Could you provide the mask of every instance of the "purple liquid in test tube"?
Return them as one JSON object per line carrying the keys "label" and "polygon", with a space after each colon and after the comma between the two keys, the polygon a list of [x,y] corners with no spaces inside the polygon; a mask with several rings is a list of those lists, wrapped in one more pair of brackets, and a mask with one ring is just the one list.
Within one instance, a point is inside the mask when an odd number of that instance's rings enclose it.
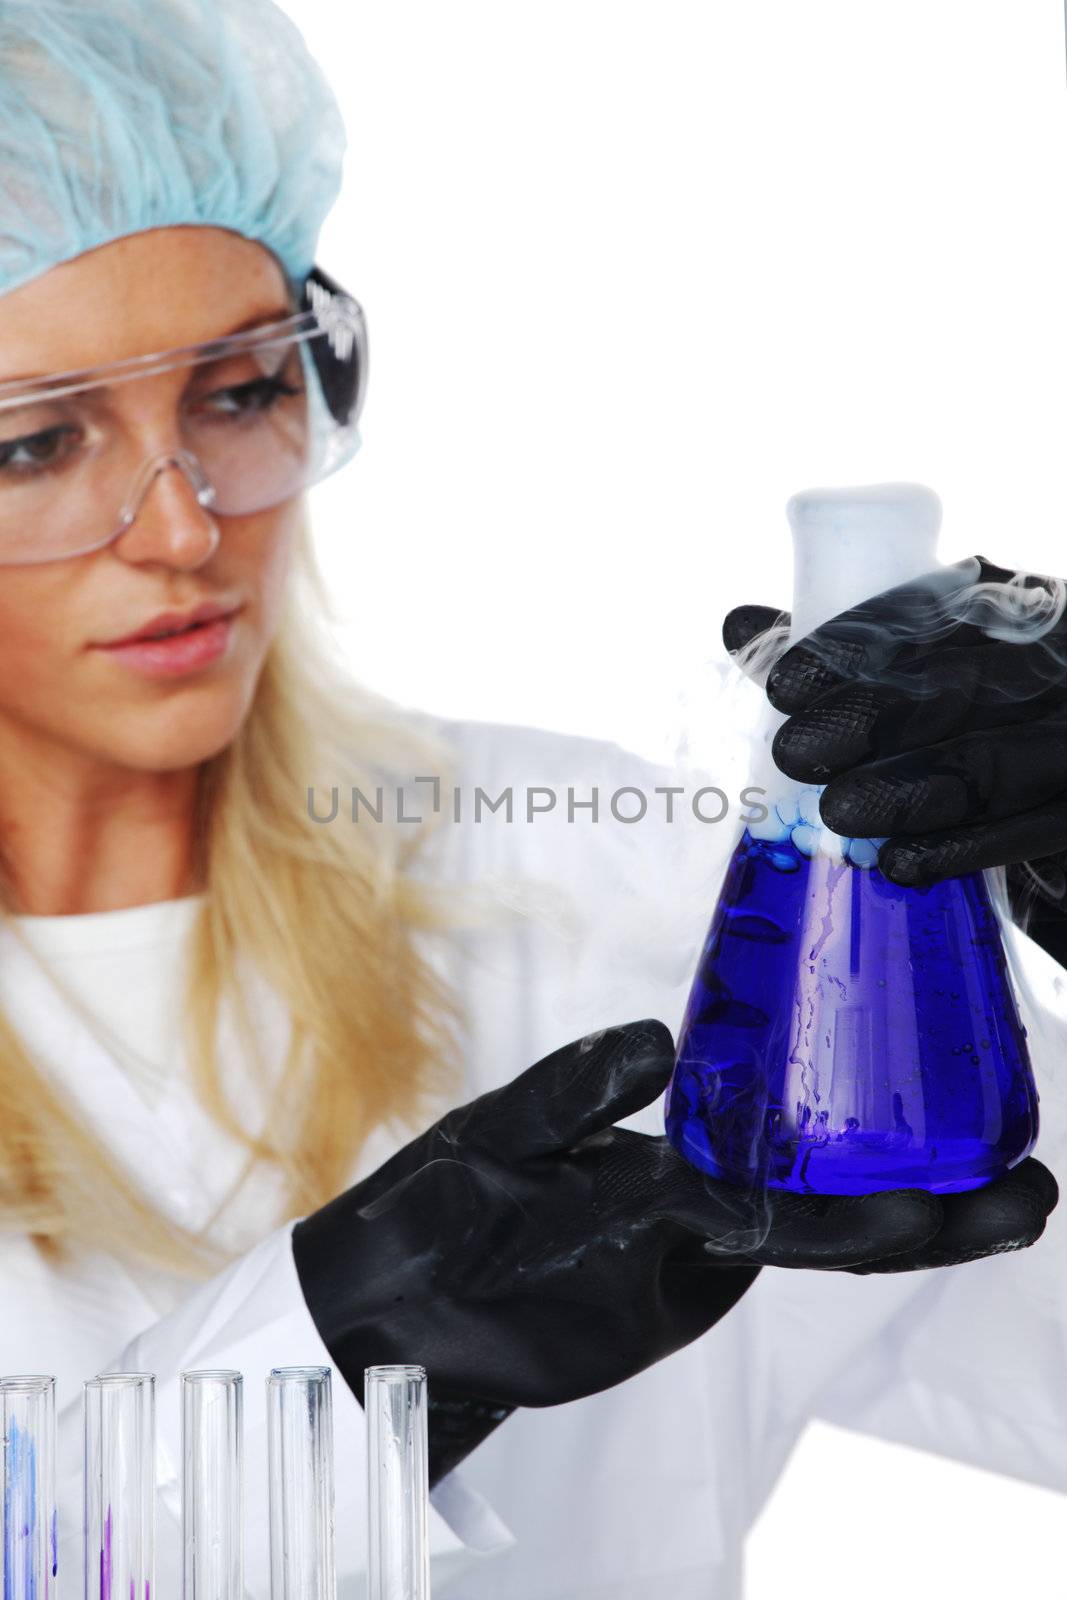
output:
{"label": "purple liquid in test tube", "polygon": [[84,1385],[84,1600],[150,1600],[154,1574],[155,1516],[155,1379],[150,1373],[101,1374]]}

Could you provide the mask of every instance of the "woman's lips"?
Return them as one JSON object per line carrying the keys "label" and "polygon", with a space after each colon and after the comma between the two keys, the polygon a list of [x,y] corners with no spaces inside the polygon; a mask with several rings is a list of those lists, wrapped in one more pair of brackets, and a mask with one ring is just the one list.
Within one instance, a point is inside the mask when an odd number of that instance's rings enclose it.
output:
{"label": "woman's lips", "polygon": [[96,647],[115,659],[147,676],[164,678],[181,676],[204,669],[222,657],[228,649],[234,622],[240,613],[239,609],[211,622],[194,625],[177,634],[165,638],[147,639]]}

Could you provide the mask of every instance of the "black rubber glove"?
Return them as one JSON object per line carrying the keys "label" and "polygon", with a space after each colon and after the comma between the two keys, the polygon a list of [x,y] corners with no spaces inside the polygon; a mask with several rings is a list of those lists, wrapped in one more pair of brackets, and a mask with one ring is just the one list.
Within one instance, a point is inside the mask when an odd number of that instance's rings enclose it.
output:
{"label": "black rubber glove", "polygon": [[[877,863],[887,878],[909,887],[989,867],[1005,865],[1014,916],[1062,964],[1067,965],[1067,617],[1028,643],[992,637],[982,624],[997,624],[995,608],[972,593],[969,620],[955,621],[943,608],[945,574],[979,566],[978,583],[1005,584],[1013,573],[978,557],[939,571],[933,589],[924,578],[884,593],[832,619],[780,655],[766,679],[768,699],[789,717],[773,741],[773,759],[784,773],[799,781],[826,785],[819,808],[825,824],[840,834],[884,839]],[[723,625],[724,643],[733,653],[787,614],[747,605],[730,612]],[[1056,615],[1063,581],[1025,574],[1021,587],[1039,602],[1035,611],[1017,591],[1019,614]]]}
{"label": "black rubber glove", "polygon": [[[516,1407],[556,1405],[608,1388],[692,1341],[723,1317],[751,1285],[761,1265],[856,1270],[907,1270],[1022,1247],[1037,1239],[1056,1197],[1055,1183],[1039,1162],[1025,1161],[1000,1183],[966,1195],[939,1197],[912,1189],[848,1199],[768,1193],[765,1210],[741,1190],[709,1180],[684,1161],[665,1140],[611,1125],[657,1099],[667,1086],[675,1054],[670,1032],[661,1021],[642,1020],[585,1037],[556,1050],[513,1081],[448,1114],[356,1186],[296,1225],[292,1238],[296,1267],[308,1308],[337,1368],[360,1400],[365,1366],[384,1363],[420,1363],[428,1372],[430,1476],[435,1483]],[[756,1214],[766,1237],[744,1231]]]}

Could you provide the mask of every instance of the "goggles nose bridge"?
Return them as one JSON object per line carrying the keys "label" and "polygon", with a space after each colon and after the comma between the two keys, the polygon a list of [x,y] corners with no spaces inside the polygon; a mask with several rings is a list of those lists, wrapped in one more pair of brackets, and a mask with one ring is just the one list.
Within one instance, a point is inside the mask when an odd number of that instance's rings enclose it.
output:
{"label": "goggles nose bridge", "polygon": [[149,488],[158,474],[172,466],[177,466],[182,470],[193,488],[198,503],[207,508],[216,499],[216,491],[194,453],[184,448],[157,453],[143,464],[126,499],[120,518],[120,532],[125,531],[135,520]]}

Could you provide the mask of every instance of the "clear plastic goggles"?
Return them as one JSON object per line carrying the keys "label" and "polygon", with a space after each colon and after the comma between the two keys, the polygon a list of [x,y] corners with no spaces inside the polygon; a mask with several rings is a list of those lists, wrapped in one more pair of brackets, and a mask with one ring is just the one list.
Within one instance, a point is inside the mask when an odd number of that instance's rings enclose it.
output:
{"label": "clear plastic goggles", "polygon": [[[302,310],[282,320],[224,338],[34,380],[0,383],[0,565],[44,562],[98,550],[119,536],[132,522],[154,476],[172,466],[186,472],[200,504],[221,516],[244,515],[276,505],[327,477],[353,457],[361,442],[357,424],[365,395],[368,359],[366,324],[361,307],[316,266],[302,287]],[[166,417],[167,447],[145,458],[145,427],[160,415]]]}

